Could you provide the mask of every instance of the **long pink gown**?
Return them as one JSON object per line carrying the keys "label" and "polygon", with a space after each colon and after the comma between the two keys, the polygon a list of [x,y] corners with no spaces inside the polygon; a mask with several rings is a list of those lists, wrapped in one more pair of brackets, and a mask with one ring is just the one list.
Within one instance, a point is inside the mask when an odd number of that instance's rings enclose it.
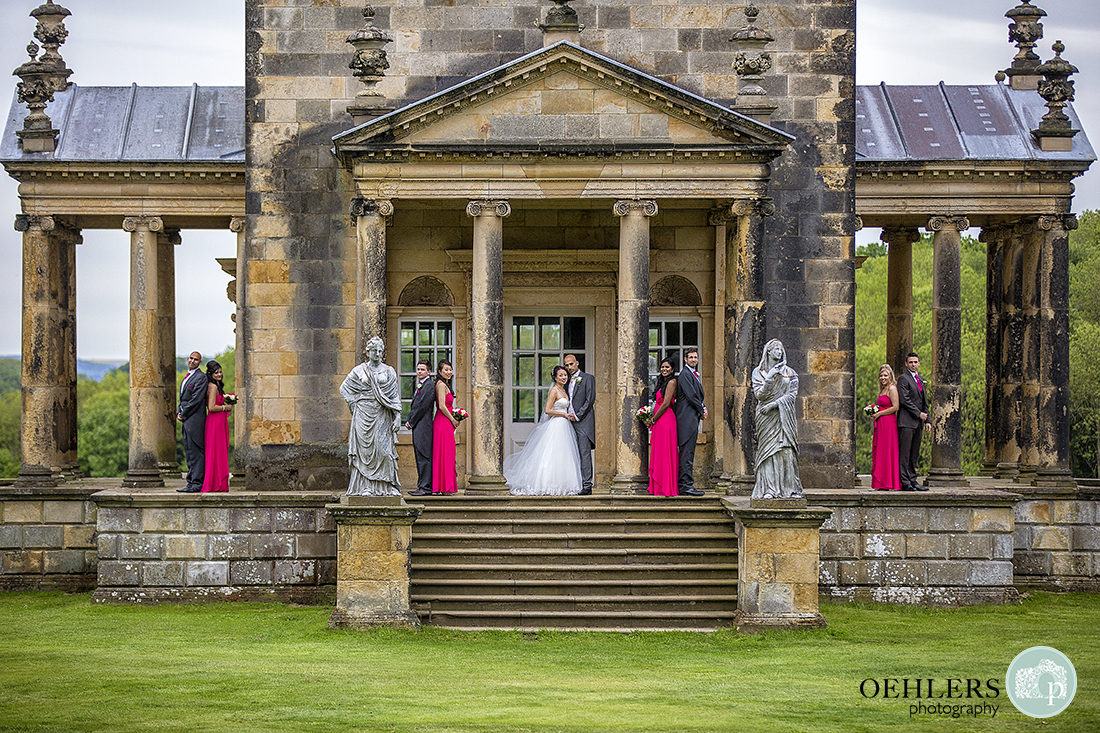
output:
{"label": "long pink gown", "polygon": [[[874,427],[872,447],[872,488],[882,490],[901,490],[899,466],[899,451],[896,413],[877,418],[874,422]],[[889,394],[880,394],[876,402],[880,409],[888,409],[891,405]]]}
{"label": "long pink gown", "polygon": [[[676,397],[673,397],[673,402],[652,427],[649,466],[650,481],[648,488],[649,493],[659,496],[678,496],[679,454],[676,417],[672,408]],[[663,403],[663,395],[659,391],[656,397],[655,410]]]}
{"label": "long pink gown", "polygon": [[[228,448],[229,444],[228,411],[209,412],[205,425],[205,471],[201,493],[218,492],[227,492],[229,479]],[[221,406],[225,404],[225,397],[219,393],[216,397],[216,405]]]}
{"label": "long pink gown", "polygon": [[[453,493],[457,491],[455,433],[455,427],[447,417],[441,411],[437,411],[433,424],[432,493]],[[445,402],[448,412],[452,411],[454,398],[449,391],[445,398]]]}

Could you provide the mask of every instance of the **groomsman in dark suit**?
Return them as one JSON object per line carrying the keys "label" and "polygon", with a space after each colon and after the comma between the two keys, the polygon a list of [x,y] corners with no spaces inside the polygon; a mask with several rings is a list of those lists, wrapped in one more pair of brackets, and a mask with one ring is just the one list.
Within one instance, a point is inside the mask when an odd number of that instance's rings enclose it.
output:
{"label": "groomsman in dark suit", "polygon": [[204,447],[208,377],[199,369],[202,359],[200,352],[192,352],[187,359],[188,371],[181,384],[177,412],[177,419],[182,422],[183,443],[188,468],[186,488],[176,490],[183,493],[196,493],[201,491],[205,472]]}
{"label": "groomsman in dark suit", "polygon": [[582,478],[582,495],[591,495],[594,483],[594,476],[592,458],[595,434],[593,409],[595,396],[595,382],[594,377],[580,370],[579,363],[574,355],[568,353],[564,358],[564,366],[569,373],[568,394],[570,400],[569,417],[572,422],[580,457]]}
{"label": "groomsman in dark suit", "polygon": [[679,452],[679,466],[678,495],[701,496],[705,493],[694,488],[693,468],[700,421],[707,417],[707,409],[704,403],[705,396],[698,370],[699,355],[697,349],[691,347],[685,351],[684,359],[685,365],[678,374],[675,401],[672,407],[676,417]]}
{"label": "groomsman in dark suit", "polygon": [[916,467],[918,462],[923,430],[931,430],[931,426],[928,422],[928,405],[925,386],[918,372],[920,361],[916,353],[910,352],[906,358],[906,369],[901,370],[898,380],[899,409],[897,413],[897,420],[899,451],[899,467],[901,486],[903,491],[927,491],[928,488],[917,483]]}
{"label": "groomsman in dark suit", "polygon": [[405,426],[412,431],[412,440],[417,468],[417,489],[408,493],[412,496],[432,495],[433,409],[435,398],[435,390],[429,377],[431,369],[430,361],[422,359],[416,365],[417,386],[411,403],[409,416]]}

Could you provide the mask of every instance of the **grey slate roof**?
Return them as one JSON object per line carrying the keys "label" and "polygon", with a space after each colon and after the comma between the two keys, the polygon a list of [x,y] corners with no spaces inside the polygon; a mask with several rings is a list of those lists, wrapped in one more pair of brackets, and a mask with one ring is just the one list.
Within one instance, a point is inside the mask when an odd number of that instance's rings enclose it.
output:
{"label": "grey slate roof", "polygon": [[138,87],[81,87],[74,84],[68,90],[55,94],[55,101],[48,106],[47,113],[60,133],[57,150],[52,153],[24,154],[19,147],[15,131],[21,128],[28,110],[14,95],[0,147],[0,161],[19,160],[109,162],[244,162],[244,87]]}
{"label": "grey slate roof", "polygon": [[[1063,152],[1042,152],[1029,132],[1037,127],[1040,119],[1047,111],[1044,101],[1035,91],[1015,90],[1003,85],[940,85],[916,86],[898,85],[858,86],[856,93],[856,161],[1017,160],[1089,162],[1097,157],[1083,130],[1074,137],[1072,150]],[[1081,129],[1080,123],[1070,104],[1065,109],[1075,129]]]}
{"label": "grey slate roof", "polygon": [[[171,162],[240,162],[244,160],[244,91],[242,87],[80,87],[74,84],[68,91],[57,93],[47,112],[60,132],[57,152],[23,154],[14,131],[21,128],[28,109],[13,97],[0,148],[0,161]],[[1042,152],[1029,135],[1047,109],[1036,92],[1009,89],[1002,85],[941,85],[923,86],[858,86],[856,93],[856,151],[857,161],[1015,160],[1090,162],[1097,158],[1084,132],[1074,136],[1072,150],[1065,152]],[[1081,126],[1070,104],[1065,109],[1077,129]]]}

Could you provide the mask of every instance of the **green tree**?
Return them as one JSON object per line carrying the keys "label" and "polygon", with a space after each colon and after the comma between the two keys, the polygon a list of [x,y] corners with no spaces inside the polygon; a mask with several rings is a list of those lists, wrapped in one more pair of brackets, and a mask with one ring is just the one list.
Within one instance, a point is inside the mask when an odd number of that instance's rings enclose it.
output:
{"label": "green tree", "polygon": [[123,476],[128,465],[129,391],[127,373],[119,369],[109,373],[99,382],[83,379],[78,381],[78,454],[80,467],[86,475],[93,477],[106,477]]}
{"label": "green tree", "polygon": [[17,475],[20,467],[21,457],[21,433],[20,429],[21,411],[21,395],[18,387],[0,394],[0,477],[11,478]]}
{"label": "green tree", "polygon": [[1100,382],[1094,376],[1096,366],[1100,361],[1100,211],[1086,211],[1079,217],[1079,228],[1070,235],[1069,253],[1070,309],[1070,413],[1072,464],[1074,475],[1082,477],[1097,476],[1097,457],[1098,413],[1100,409]]}

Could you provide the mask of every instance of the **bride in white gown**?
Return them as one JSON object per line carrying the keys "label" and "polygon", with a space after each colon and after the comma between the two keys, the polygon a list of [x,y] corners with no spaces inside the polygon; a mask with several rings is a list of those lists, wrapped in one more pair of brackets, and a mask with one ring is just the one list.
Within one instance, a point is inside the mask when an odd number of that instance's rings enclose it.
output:
{"label": "bride in white gown", "polygon": [[555,366],[552,373],[554,384],[549,393],[545,409],[545,416],[533,430],[520,452],[507,456],[502,467],[511,495],[534,496],[579,494],[582,488],[582,478],[576,438],[569,415],[569,401],[565,388],[569,378],[568,372],[562,366]]}

